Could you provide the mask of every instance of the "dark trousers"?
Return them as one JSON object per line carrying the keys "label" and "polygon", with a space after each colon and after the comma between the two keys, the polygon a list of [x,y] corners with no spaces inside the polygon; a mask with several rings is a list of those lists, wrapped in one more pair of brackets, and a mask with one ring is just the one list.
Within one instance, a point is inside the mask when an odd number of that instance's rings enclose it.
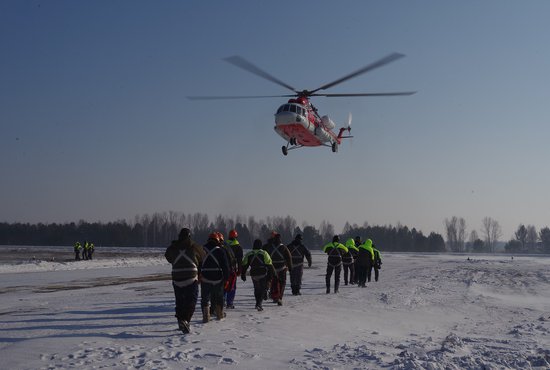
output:
{"label": "dark trousers", "polygon": [[[344,273],[344,281],[347,286],[348,282],[352,284],[355,280],[355,268],[353,263],[347,265],[345,264],[343,265]],[[349,281],[348,279],[348,271],[349,272]]]}
{"label": "dark trousers", "polygon": [[367,281],[370,282],[371,282],[371,278],[373,266],[373,264],[369,264],[371,265],[367,265]]}
{"label": "dark trousers", "polygon": [[271,298],[275,301],[281,300],[283,297],[284,291],[286,286],[287,270],[285,267],[284,269],[276,273],[276,276],[272,278],[271,285]]}
{"label": "dark trousers", "polygon": [[327,264],[326,277],[326,285],[327,293],[331,292],[330,291],[330,282],[333,271],[334,271],[335,280],[334,287],[334,292],[338,292],[339,286],[341,269],[341,265],[333,266],[329,264]]}
{"label": "dark trousers", "polygon": [[201,307],[207,307],[211,301],[212,307],[219,306],[223,307],[224,301],[224,283],[222,282],[215,284],[211,284],[203,282],[201,285]]}
{"label": "dark trousers", "polygon": [[79,251],[75,251],[75,260],[78,260],[76,261],[80,260],[80,253]]}
{"label": "dark trousers", "polygon": [[197,280],[190,285],[183,287],[179,287],[174,284],[173,285],[175,296],[176,305],[175,310],[175,316],[179,319],[189,322],[194,314],[195,308],[198,298],[198,293],[199,289]]}
{"label": "dark trousers", "polygon": [[374,268],[375,280],[377,282],[379,278],[379,270],[376,266],[375,264]]}
{"label": "dark trousers", "polygon": [[293,294],[298,294],[300,291],[302,282],[303,272],[303,265],[299,265],[297,266],[293,266],[293,267],[290,273],[290,277],[291,289]]}
{"label": "dark trousers", "polygon": [[256,302],[256,307],[260,306],[261,307],[264,299],[264,295],[267,288],[267,277],[263,277],[263,278],[257,280],[253,279],[254,293],[255,298]]}
{"label": "dark trousers", "polygon": [[359,286],[361,286],[365,284],[367,279],[367,266],[363,265],[358,265],[358,264],[354,267],[356,267],[356,281]]}

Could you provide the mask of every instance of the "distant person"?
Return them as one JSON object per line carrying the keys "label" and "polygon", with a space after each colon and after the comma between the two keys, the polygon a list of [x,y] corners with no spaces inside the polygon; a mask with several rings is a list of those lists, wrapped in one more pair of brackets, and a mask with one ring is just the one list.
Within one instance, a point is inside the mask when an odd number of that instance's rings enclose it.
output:
{"label": "distant person", "polygon": [[89,260],[92,260],[93,258],[93,254],[95,250],[95,248],[94,243],[90,243],[89,248],[88,256]]}
{"label": "distant person", "polygon": [[359,252],[357,258],[356,265],[357,281],[358,287],[366,287],[366,282],[368,278],[368,273],[372,268],[374,261],[374,253],[372,249],[372,239],[366,239],[364,243],[359,246]]}
{"label": "distant person", "polygon": [[252,251],[248,252],[244,257],[242,262],[241,279],[246,282],[246,273],[248,268],[250,267],[250,275],[253,282],[255,302],[256,302],[255,308],[259,311],[263,311],[263,306],[262,304],[267,287],[267,282],[273,278],[276,274],[269,253],[262,249],[262,244],[261,240],[257,239],[254,242]]}
{"label": "distant person", "polygon": [[287,270],[292,274],[292,258],[287,246],[281,242],[281,234],[274,232],[272,235],[271,242],[266,246],[266,250],[270,255],[274,267],[277,275],[273,277],[271,281],[270,290],[272,300],[280,306],[283,304],[282,301],[286,284],[287,274]]}
{"label": "distant person", "polygon": [[198,299],[199,281],[204,254],[203,247],[191,239],[191,234],[189,228],[183,228],[180,232],[177,240],[172,242],[165,252],[165,257],[172,266],[172,281],[175,297],[175,315],[177,319],[179,328],[184,333],[189,333],[190,329],[190,322],[195,310],[195,307]]}
{"label": "distant person", "polygon": [[344,245],[339,242],[339,236],[335,235],[332,240],[332,242],[327,244],[323,247],[323,251],[328,255],[327,263],[326,276],[325,278],[326,282],[326,293],[329,294],[330,290],[331,283],[330,283],[333,272],[335,277],[334,288],[334,293],[338,293],[339,288],[340,276],[342,265],[342,255],[349,251]]}
{"label": "distant person", "polygon": [[80,254],[81,254],[82,247],[80,242],[78,240],[74,245],[75,261],[77,261],[81,260]]}
{"label": "distant person", "polygon": [[205,255],[202,265],[201,286],[201,305],[203,317],[203,323],[210,321],[210,303],[212,304],[213,310],[218,320],[224,319],[224,285],[230,274],[230,266],[227,252],[223,246],[223,242],[219,238],[219,234],[215,232],[209,235],[207,243],[203,246]]}
{"label": "distant person", "polygon": [[300,293],[302,283],[304,259],[305,257],[308,263],[308,267],[311,267],[312,263],[311,253],[307,248],[302,242],[302,234],[297,234],[294,239],[287,247],[291,255],[292,263],[292,270],[290,274],[290,279],[292,294],[295,295],[301,295],[301,291]]}
{"label": "distant person", "polygon": [[375,276],[375,282],[378,282],[379,276],[379,271],[381,268],[382,263],[380,251],[376,248],[374,243],[373,242],[372,247],[372,248],[374,256],[374,260],[373,265]]}
{"label": "distant person", "polygon": [[85,241],[82,253],[82,257],[84,260],[88,260],[89,245],[88,241]]}
{"label": "distant person", "polygon": [[348,251],[342,255],[342,260],[344,275],[344,284],[348,286],[348,276],[349,278],[349,283],[354,285],[355,275],[355,259],[354,254],[358,253],[358,249],[355,244],[355,240],[353,238],[349,238],[346,242],[345,245]]}
{"label": "distant person", "polygon": [[233,257],[234,257],[232,261],[230,278],[227,281],[225,285],[226,307],[229,309],[235,309],[234,300],[236,293],[236,285],[237,277],[241,274],[243,255],[243,249],[238,240],[237,239],[238,235],[237,231],[233,229],[229,231],[226,247],[231,250]]}

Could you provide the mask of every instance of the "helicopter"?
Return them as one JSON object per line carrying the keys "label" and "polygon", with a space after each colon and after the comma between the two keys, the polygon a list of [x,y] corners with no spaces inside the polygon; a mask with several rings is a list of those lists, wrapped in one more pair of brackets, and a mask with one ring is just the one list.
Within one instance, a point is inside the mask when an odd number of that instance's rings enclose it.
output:
{"label": "helicopter", "polygon": [[292,91],[294,94],[255,96],[187,96],[191,100],[241,99],[262,98],[273,98],[290,97],[287,103],[280,105],[275,114],[275,124],[274,131],[288,143],[282,147],[282,153],[286,156],[290,150],[306,147],[326,146],[331,148],[334,153],[338,152],[338,148],[343,139],[351,138],[351,113],[349,114],[347,124],[335,132],[336,125],[328,115],[321,116],[315,106],[311,103],[310,98],[318,96],[329,97],[358,97],[381,96],[400,96],[413,95],[415,91],[403,92],[369,93],[337,93],[333,94],[319,93],[319,91],[328,89],[348,80],[404,57],[401,53],[392,53],[384,57],[334,81],[312,90],[298,90],[286,83],[276,78],[240,56],[233,56],[224,58],[225,61],[258,76]]}

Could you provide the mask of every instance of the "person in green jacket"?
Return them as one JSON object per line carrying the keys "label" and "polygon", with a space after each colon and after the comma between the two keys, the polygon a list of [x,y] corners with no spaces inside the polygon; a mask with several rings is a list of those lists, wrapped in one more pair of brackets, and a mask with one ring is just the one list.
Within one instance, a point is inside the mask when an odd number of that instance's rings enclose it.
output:
{"label": "person in green jacket", "polygon": [[334,289],[334,293],[338,293],[340,279],[340,275],[342,264],[342,255],[348,252],[348,248],[339,242],[339,235],[334,235],[332,242],[327,244],[323,247],[323,251],[328,255],[326,275],[326,293],[329,294],[330,292],[330,282],[333,271],[334,272],[335,278]]}
{"label": "person in green jacket", "polygon": [[256,302],[255,308],[259,311],[263,310],[262,304],[267,287],[267,282],[272,279],[273,276],[276,276],[276,272],[272,263],[269,253],[262,249],[262,240],[256,239],[253,244],[253,249],[245,255],[242,261],[241,279],[246,282],[246,272],[250,266],[250,275],[252,279],[254,287],[254,294]]}
{"label": "person in green jacket", "polygon": [[80,242],[78,241],[77,241],[74,246],[75,260],[78,261],[81,259],[80,256],[81,251],[82,247]]}
{"label": "person in green jacket", "polygon": [[377,282],[379,278],[379,271],[381,268],[381,264],[382,264],[380,251],[376,248],[375,249],[375,245],[373,242],[372,247],[374,255],[374,261],[373,265],[375,274],[375,281]]}
{"label": "person in green jacket", "polygon": [[355,244],[354,238],[350,238],[346,241],[345,245],[348,249],[347,253],[343,254],[342,259],[344,274],[344,284],[348,286],[348,275],[349,277],[349,283],[354,285],[355,281],[355,270],[354,265],[355,259],[354,255],[356,255],[359,251]]}
{"label": "person in green jacket", "polygon": [[372,247],[372,239],[366,239],[364,243],[359,246],[359,252],[357,257],[356,266],[357,279],[358,287],[366,287],[366,282],[372,268],[374,261],[374,253]]}

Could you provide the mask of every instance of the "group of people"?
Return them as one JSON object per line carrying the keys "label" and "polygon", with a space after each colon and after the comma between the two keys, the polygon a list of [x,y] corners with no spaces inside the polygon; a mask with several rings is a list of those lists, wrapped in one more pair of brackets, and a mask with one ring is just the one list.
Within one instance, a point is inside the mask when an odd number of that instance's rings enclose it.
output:
{"label": "group of people", "polygon": [[[245,254],[238,240],[237,230],[230,230],[227,242],[221,232],[210,233],[204,247],[192,240],[189,228],[182,228],[178,237],[166,250],[165,257],[172,266],[172,283],[175,295],[175,313],[179,329],[184,333],[190,333],[190,322],[200,295],[200,302],[203,323],[209,322],[214,315],[219,321],[226,316],[224,309],[234,309],[237,276],[246,282],[248,270],[254,287],[255,307],[258,311],[263,311],[263,301],[269,298],[278,305],[282,304],[289,271],[291,291],[293,295],[301,295],[301,290],[304,264],[312,265],[311,253],[303,243],[299,233],[289,245],[283,244],[279,233],[273,232],[265,244],[259,239],[254,240],[252,250]],[[335,277],[334,293],[338,292],[341,270],[344,265],[344,284],[355,284],[364,287],[366,280],[370,281],[371,269],[375,268],[375,280],[378,281],[378,271],[381,265],[380,254],[369,238],[362,244],[359,237],[347,241],[346,245],[339,243],[339,236],[334,236],[333,241],[324,246],[323,250],[328,256],[326,277],[327,293],[330,293],[330,283],[333,272]]]}
{"label": "group of people", "polygon": [[382,263],[380,251],[376,248],[371,239],[367,239],[362,243],[360,237],[350,238],[344,244],[340,243],[339,235],[335,235],[331,243],[326,244],[322,249],[328,256],[326,276],[326,293],[329,294],[331,290],[331,277],[334,272],[334,293],[338,293],[340,282],[340,278],[342,267],[344,271],[344,285],[357,284],[358,287],[366,287],[366,283],[371,281],[372,271],[374,268],[374,278],[377,282]]}
{"label": "group of people", "polygon": [[93,255],[95,248],[93,243],[86,241],[82,244],[78,241],[74,244],[75,261],[84,260],[91,260],[93,259]]}

